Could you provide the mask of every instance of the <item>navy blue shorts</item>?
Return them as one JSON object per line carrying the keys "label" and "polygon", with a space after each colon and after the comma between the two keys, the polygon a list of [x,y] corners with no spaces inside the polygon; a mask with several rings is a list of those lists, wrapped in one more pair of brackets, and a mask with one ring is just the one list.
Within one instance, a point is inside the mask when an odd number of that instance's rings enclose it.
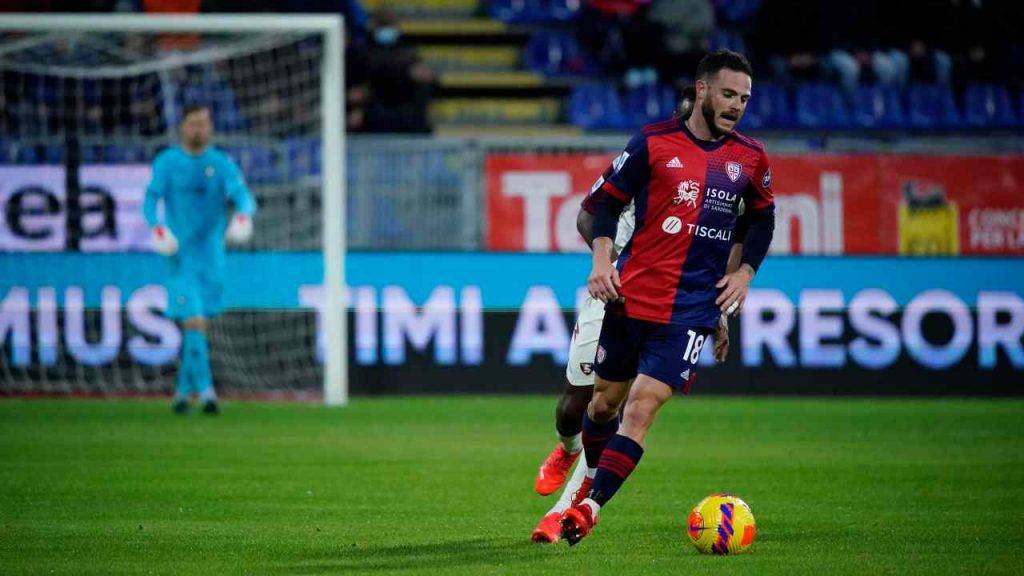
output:
{"label": "navy blue shorts", "polygon": [[629,318],[617,311],[609,311],[604,318],[594,364],[596,374],[606,380],[616,382],[628,381],[640,374],[649,376],[667,384],[686,394],[696,375],[696,368],[703,347],[713,332],[712,328],[688,326],[677,324],[662,324]]}

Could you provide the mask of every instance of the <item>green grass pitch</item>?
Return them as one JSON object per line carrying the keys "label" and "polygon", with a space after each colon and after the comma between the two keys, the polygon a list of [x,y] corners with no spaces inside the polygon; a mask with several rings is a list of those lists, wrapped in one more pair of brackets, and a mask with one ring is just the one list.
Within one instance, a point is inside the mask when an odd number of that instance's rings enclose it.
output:
{"label": "green grass pitch", "polygon": [[[174,416],[164,401],[0,400],[0,574],[584,574],[626,576],[634,574],[1024,574],[1024,402],[1016,400],[745,399],[698,397],[673,400],[658,417],[640,466],[603,514],[595,532],[576,547],[532,545],[528,534],[555,497],[542,498],[532,493],[533,472],[552,446],[554,397],[482,397],[356,398],[348,409],[329,409],[317,405],[228,402],[222,417]],[[707,493],[730,490],[748,501],[758,521],[758,538],[748,554],[732,557],[701,557],[685,540],[684,523],[689,508]]]}

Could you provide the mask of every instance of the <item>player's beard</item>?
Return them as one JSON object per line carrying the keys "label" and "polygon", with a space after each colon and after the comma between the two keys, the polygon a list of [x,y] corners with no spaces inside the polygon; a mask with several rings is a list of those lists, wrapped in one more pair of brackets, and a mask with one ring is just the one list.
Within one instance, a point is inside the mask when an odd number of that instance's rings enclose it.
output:
{"label": "player's beard", "polygon": [[709,99],[705,99],[701,106],[701,111],[710,134],[714,140],[724,136],[725,133],[717,127],[716,118],[717,114],[712,104]]}

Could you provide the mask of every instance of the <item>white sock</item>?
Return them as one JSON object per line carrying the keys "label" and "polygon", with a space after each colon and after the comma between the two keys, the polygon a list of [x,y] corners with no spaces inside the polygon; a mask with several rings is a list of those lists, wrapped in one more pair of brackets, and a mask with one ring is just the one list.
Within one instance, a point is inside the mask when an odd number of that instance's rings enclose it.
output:
{"label": "white sock", "polygon": [[589,498],[586,498],[580,503],[581,505],[586,504],[591,508],[593,517],[596,518],[600,509],[601,509],[601,505],[597,503],[593,500]]}
{"label": "white sock", "polygon": [[576,453],[582,450],[582,433],[578,433],[571,436],[563,436],[559,435],[559,439],[565,450],[571,453]]}
{"label": "white sock", "polygon": [[548,513],[555,512],[562,513],[570,507],[574,495],[581,485],[586,474],[587,469],[585,461],[581,459],[577,464],[571,476],[564,486],[561,495],[556,503]]}

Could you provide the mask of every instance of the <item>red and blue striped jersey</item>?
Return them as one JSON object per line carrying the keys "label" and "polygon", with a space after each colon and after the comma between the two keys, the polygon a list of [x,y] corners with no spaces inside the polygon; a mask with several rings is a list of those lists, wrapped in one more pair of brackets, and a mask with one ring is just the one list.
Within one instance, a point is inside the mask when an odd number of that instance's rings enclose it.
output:
{"label": "red and blue striped jersey", "polygon": [[601,196],[606,194],[622,202],[634,201],[636,224],[634,235],[619,257],[617,264],[622,284],[620,293],[625,299],[625,314],[631,318],[661,323],[674,323],[714,327],[721,313],[714,302],[719,292],[715,286],[724,274],[737,223],[739,201],[743,198],[747,211],[759,211],[773,209],[771,173],[765,150],[761,142],[734,132],[716,141],[699,140],[689,131],[682,119],[673,119],[647,126],[632,138],[625,149],[595,184],[583,206],[590,211]]}

